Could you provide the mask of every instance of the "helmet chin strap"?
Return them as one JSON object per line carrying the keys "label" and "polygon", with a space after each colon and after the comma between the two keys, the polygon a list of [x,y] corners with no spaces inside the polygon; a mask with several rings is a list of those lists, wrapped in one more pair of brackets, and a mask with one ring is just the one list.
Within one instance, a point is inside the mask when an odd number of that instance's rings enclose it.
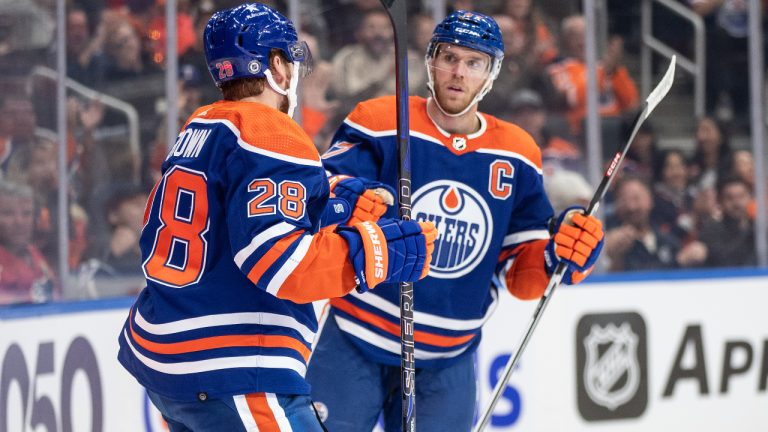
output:
{"label": "helmet chin strap", "polygon": [[292,118],[298,103],[297,92],[299,76],[299,69],[300,65],[299,62],[293,62],[293,71],[289,85],[287,90],[282,89],[274,80],[270,70],[268,69],[264,71],[268,83],[275,92],[288,97],[289,105],[287,115]]}
{"label": "helmet chin strap", "polygon": [[449,117],[459,117],[465,114],[475,105],[480,102],[487,93],[491,90],[493,82],[497,76],[502,62],[495,60],[491,70],[482,88],[481,89],[464,109],[458,113],[448,113],[441,105],[434,89],[434,81],[432,73],[432,68],[430,64],[430,59],[428,56],[425,60],[428,78],[427,86],[438,109],[445,115]]}

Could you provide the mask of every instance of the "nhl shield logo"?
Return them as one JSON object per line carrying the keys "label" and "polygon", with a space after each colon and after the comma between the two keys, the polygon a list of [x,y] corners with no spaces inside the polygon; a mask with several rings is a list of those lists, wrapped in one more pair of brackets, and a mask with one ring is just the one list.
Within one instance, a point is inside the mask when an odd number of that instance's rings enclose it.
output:
{"label": "nhl shield logo", "polygon": [[579,321],[577,329],[577,356],[578,400],[579,410],[583,418],[590,421],[637,417],[643,413],[647,404],[647,370],[646,333],[644,320],[639,314],[632,312],[625,313],[593,314],[583,316]]}
{"label": "nhl shield logo", "polygon": [[448,180],[430,182],[418,189],[413,195],[412,204],[414,219],[421,221],[432,221],[440,233],[436,240],[429,275],[433,277],[447,279],[460,277],[470,272],[483,260],[489,247],[493,230],[493,222],[488,205],[479,193],[464,183]]}
{"label": "nhl shield logo", "polygon": [[[586,390],[592,400],[608,409],[613,410],[629,401],[637,391],[639,384],[639,365],[637,359],[637,351],[638,337],[632,331],[628,323],[624,323],[618,328],[612,323],[603,328],[596,324],[592,326],[590,333],[583,342],[586,350],[586,363],[584,373],[584,381]],[[601,347],[605,348],[600,355]]]}

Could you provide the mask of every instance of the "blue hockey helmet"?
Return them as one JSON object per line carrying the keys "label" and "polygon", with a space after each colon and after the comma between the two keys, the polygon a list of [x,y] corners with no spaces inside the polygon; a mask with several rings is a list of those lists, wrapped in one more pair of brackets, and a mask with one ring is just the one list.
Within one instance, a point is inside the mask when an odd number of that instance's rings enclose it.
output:
{"label": "blue hockey helmet", "polygon": [[293,23],[283,15],[269,7],[258,3],[247,3],[234,8],[216,12],[210,19],[204,31],[204,49],[209,70],[217,86],[234,79],[268,76],[270,53],[272,49],[279,49],[290,62],[299,66],[299,76],[306,76],[311,70],[311,54],[306,43],[298,40],[298,35]]}
{"label": "blue hockey helmet", "polygon": [[504,46],[500,29],[497,23],[489,16],[479,13],[462,10],[458,10],[450,14],[437,25],[433,33],[427,52],[428,57],[432,57],[437,46],[441,43],[446,43],[476,50],[487,54],[493,59],[500,62],[504,55]]}

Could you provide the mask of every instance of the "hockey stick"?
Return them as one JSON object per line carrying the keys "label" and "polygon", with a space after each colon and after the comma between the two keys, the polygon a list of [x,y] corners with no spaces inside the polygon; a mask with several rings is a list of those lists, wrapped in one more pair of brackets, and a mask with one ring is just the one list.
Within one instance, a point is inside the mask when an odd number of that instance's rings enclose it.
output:
{"label": "hockey stick", "polygon": [[[597,210],[609,187],[640,127],[649,116],[654,109],[668,93],[673,83],[676,61],[677,57],[673,56],[667,70],[659,83],[651,92],[644,102],[642,111],[636,117],[633,129],[628,140],[620,151],[615,154],[587,208],[584,214],[591,215]],[[501,394],[522,354],[531,338],[534,331],[555,290],[561,281],[568,266],[562,260],[557,266],[551,277],[543,295],[533,315],[529,326],[519,346],[514,355],[507,363],[502,377],[495,386],[490,403],[486,408],[474,432],[482,432],[489,420]]]}
{"label": "hockey stick", "polygon": [[[399,213],[402,220],[411,220],[411,177],[409,119],[407,38],[407,19],[406,0],[380,0],[388,12],[394,33],[396,57],[396,94],[397,116],[397,141],[399,168]],[[415,432],[415,365],[414,342],[413,301],[413,283],[404,282],[400,284],[401,377],[402,419],[402,431],[407,432]]]}

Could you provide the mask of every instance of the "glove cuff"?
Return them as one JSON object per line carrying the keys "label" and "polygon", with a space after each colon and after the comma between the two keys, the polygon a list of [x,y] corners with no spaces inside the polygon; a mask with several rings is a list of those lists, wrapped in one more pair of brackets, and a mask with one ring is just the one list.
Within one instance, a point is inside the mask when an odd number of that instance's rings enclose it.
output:
{"label": "glove cuff", "polygon": [[359,232],[362,242],[365,258],[365,274],[368,286],[372,288],[387,279],[389,260],[387,244],[386,238],[380,227],[375,223],[370,221],[366,221],[354,225],[354,228]]}

